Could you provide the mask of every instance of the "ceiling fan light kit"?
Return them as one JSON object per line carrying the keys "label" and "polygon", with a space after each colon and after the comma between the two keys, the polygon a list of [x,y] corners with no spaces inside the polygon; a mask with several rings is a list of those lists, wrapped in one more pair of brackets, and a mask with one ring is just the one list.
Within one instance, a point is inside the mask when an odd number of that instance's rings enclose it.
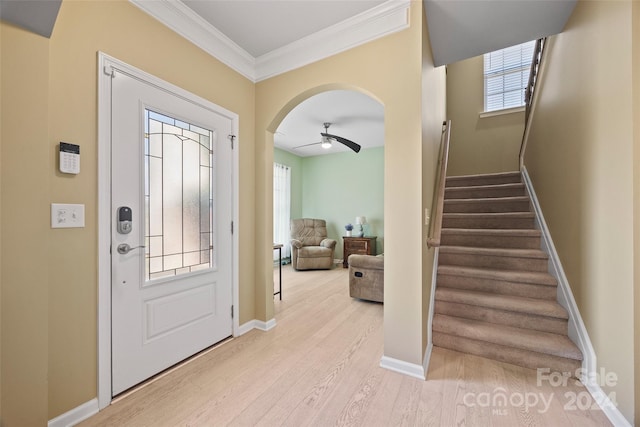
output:
{"label": "ceiling fan light kit", "polygon": [[302,145],[294,148],[297,149],[309,146],[320,144],[323,149],[328,149],[332,147],[332,141],[335,141],[344,145],[352,150],[357,153],[360,151],[361,147],[360,145],[356,143],[345,138],[327,133],[331,123],[325,122],[323,125],[326,131],[321,133],[321,137],[322,137],[320,142]]}

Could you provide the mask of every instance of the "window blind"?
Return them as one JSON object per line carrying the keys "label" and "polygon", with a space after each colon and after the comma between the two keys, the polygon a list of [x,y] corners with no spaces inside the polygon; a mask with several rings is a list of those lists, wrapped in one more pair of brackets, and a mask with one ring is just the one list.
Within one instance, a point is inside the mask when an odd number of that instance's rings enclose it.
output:
{"label": "window blind", "polygon": [[535,46],[535,40],[489,53],[484,55],[484,74],[485,112],[522,106],[524,105],[524,96],[529,76],[531,63]]}

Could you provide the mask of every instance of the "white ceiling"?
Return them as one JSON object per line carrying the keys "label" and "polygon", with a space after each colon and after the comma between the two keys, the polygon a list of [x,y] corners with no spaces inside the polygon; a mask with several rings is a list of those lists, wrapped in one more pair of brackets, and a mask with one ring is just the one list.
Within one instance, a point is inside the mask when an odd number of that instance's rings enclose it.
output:
{"label": "white ceiling", "polygon": [[250,0],[220,0],[214,1],[192,0],[183,0],[183,3],[232,40],[252,56],[259,57],[296,41],[368,10],[387,0],[298,0],[294,1]]}
{"label": "white ceiling", "polygon": [[566,23],[578,0],[424,0],[430,40],[435,65],[438,66],[452,63],[511,46],[562,32]]}
{"label": "white ceiling", "polygon": [[0,0],[0,19],[14,24],[47,38],[51,36],[61,4],[62,0],[32,0],[28,1]]}
{"label": "white ceiling", "polygon": [[332,123],[327,133],[348,139],[362,146],[362,149],[382,146],[384,142],[384,109],[382,105],[368,96],[360,92],[345,90],[336,90],[321,93],[309,98],[298,105],[287,115],[278,128],[274,137],[274,143],[277,147],[290,152],[298,156],[303,157],[343,152],[355,153],[345,146],[336,142],[328,149],[324,149],[318,144],[297,148],[302,145],[320,142],[320,133],[324,131],[323,122]]}

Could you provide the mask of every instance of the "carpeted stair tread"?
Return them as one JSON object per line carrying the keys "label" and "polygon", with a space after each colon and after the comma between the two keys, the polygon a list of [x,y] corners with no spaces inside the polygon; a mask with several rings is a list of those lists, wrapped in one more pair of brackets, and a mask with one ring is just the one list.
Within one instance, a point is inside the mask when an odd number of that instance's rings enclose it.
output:
{"label": "carpeted stair tread", "polygon": [[465,212],[459,213],[455,212],[447,213],[443,213],[443,217],[454,218],[462,218],[493,219],[497,218],[499,219],[516,218],[535,219],[535,213],[528,211],[526,212]]}
{"label": "carpeted stair tread", "polygon": [[555,301],[494,294],[448,288],[440,288],[436,290],[435,300],[478,306],[511,312],[551,317],[566,320],[568,317],[566,310]]}
{"label": "carpeted stair tread", "polygon": [[540,353],[576,360],[582,360],[582,354],[575,344],[566,336],[557,334],[494,324],[439,314],[435,314],[433,321],[433,331],[454,336],[462,337],[478,341]]}
{"label": "carpeted stair tread", "polygon": [[481,236],[492,236],[501,237],[505,236],[524,237],[541,237],[541,231],[534,229],[475,229],[453,228],[443,228],[441,232],[444,235],[458,235]]}
{"label": "carpeted stair tread", "polygon": [[541,245],[541,231],[533,229],[489,229],[467,228],[442,228],[441,245],[450,246],[484,247],[491,248],[532,249],[539,249]]}
{"label": "carpeted stair tread", "polygon": [[501,270],[458,266],[446,265],[440,265],[438,268],[438,274],[453,275],[458,276],[483,278],[492,279],[498,281],[504,281],[557,287],[557,280],[549,274],[544,272],[536,272],[516,270]]}
{"label": "carpeted stair tread", "polygon": [[439,347],[487,358],[531,369],[548,368],[553,372],[568,373],[572,374],[581,368],[581,361],[552,355],[543,353],[530,351],[508,346],[504,346],[452,335],[442,333],[435,331],[433,333],[433,345]]}
{"label": "carpeted stair tread", "polygon": [[486,247],[460,246],[461,245],[451,246],[441,246],[439,252],[439,261],[440,265],[455,265],[479,268],[546,272],[548,268],[548,255],[539,249],[494,248]]}
{"label": "carpeted stair tread", "polygon": [[448,176],[446,179],[446,187],[480,185],[521,182],[521,173],[517,171],[513,172],[508,172],[488,174],[453,176]]}
{"label": "carpeted stair tread", "polygon": [[447,187],[445,190],[445,199],[487,198],[523,196],[526,194],[524,183],[517,183],[496,184],[486,185]]}
{"label": "carpeted stair tread", "polygon": [[440,246],[440,253],[463,254],[484,255],[500,257],[512,257],[538,259],[548,259],[548,255],[543,251],[536,249],[519,249],[497,248],[469,247],[463,246]]}
{"label": "carpeted stair tread", "polygon": [[520,212],[499,212],[493,213],[479,212],[451,212],[443,214],[443,227],[448,228],[488,229],[535,229],[535,213],[528,211],[522,211]]}
{"label": "carpeted stair tread", "polygon": [[508,212],[531,212],[530,204],[528,196],[513,196],[509,197],[479,198],[444,199],[444,213],[461,213],[470,212],[485,213]]}
{"label": "carpeted stair tread", "polygon": [[567,335],[568,331],[568,320],[554,317],[514,311],[506,311],[501,309],[441,300],[438,300],[433,313],[462,318],[494,324],[503,325],[517,328],[528,329],[557,334]]}

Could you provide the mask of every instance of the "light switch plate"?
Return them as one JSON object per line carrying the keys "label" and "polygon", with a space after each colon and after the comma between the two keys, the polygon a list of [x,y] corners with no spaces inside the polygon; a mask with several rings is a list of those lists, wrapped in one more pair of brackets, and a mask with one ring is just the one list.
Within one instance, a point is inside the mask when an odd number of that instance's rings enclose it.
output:
{"label": "light switch plate", "polygon": [[51,228],[81,228],[85,227],[84,204],[61,204],[51,203]]}

